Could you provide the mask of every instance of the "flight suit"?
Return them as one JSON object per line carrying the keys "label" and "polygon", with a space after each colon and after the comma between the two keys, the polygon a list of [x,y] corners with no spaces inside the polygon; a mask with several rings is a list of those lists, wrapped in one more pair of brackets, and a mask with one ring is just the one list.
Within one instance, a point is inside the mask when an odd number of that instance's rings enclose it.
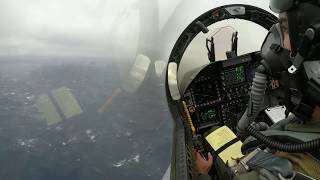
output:
{"label": "flight suit", "polygon": [[[284,134],[288,136],[297,136],[296,133],[301,133],[298,134],[300,139],[305,139],[307,142],[310,137],[320,138],[320,124],[311,122],[303,123],[296,118],[295,117],[286,119],[275,124],[266,131],[267,134],[269,130],[269,132],[274,133],[280,133]],[[320,179],[320,160],[319,162],[320,154],[320,150],[314,154],[306,153],[292,153],[280,152],[278,151],[273,154],[277,156],[288,159],[292,164],[295,171],[311,177],[316,179]],[[279,178],[274,176],[273,174],[263,169],[262,169],[258,171],[251,171],[232,178],[228,177],[224,178],[224,176],[218,176],[223,179],[244,180],[264,179],[262,180],[278,180]],[[211,177],[208,175],[199,175],[198,178],[200,180],[211,180]],[[244,143],[244,144],[249,141],[254,139],[253,137],[249,137]],[[217,167],[217,164],[214,165]]]}

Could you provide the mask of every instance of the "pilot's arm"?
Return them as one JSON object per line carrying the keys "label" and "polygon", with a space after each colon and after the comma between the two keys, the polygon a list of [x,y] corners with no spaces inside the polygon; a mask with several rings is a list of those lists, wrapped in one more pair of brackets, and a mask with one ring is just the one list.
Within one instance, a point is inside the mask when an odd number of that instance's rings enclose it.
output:
{"label": "pilot's arm", "polygon": [[205,160],[197,150],[195,153],[195,161],[197,169],[199,173],[199,180],[211,180],[211,178],[208,174],[213,164],[213,158],[211,154],[209,152],[208,155],[208,160]]}

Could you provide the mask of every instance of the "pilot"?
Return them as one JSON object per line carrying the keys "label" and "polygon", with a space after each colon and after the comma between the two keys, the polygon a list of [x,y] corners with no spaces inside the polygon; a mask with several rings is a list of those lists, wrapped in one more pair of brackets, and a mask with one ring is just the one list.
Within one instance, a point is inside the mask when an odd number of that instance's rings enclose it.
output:
{"label": "pilot", "polygon": [[205,179],[209,179],[210,180],[210,176],[208,174],[212,167],[213,163],[213,158],[210,152],[208,152],[208,158],[207,160],[203,158],[203,157],[197,150],[195,153],[195,161],[197,169],[199,173],[199,178],[205,180]]}
{"label": "pilot", "polygon": [[[287,9],[279,10],[273,8],[274,4],[279,2],[283,2],[283,7],[288,6],[291,2],[292,7],[294,3],[298,4],[302,2],[307,2],[318,3],[317,5],[318,7],[320,3],[319,1],[305,0],[270,0],[270,9],[276,13],[279,13],[279,23],[283,39],[282,43],[282,47],[290,51],[290,55],[295,55],[297,48],[293,46],[290,40],[289,27],[289,23],[294,23],[288,21],[287,14],[285,11],[289,11],[289,7]],[[309,171],[301,167],[296,166],[303,166],[303,163],[299,162],[292,162],[296,158],[309,158],[316,167],[320,167],[320,162],[318,158],[320,157],[316,157],[302,153],[300,155],[296,153],[297,154],[283,153],[281,152],[276,155],[289,159],[292,163],[294,167],[294,169],[305,170],[304,172],[306,174],[316,179],[320,178],[320,172],[305,172],[305,171]],[[195,162],[197,169],[199,173],[199,180],[209,180],[212,178],[208,174],[212,167],[213,163],[213,157],[209,152],[207,160],[203,158],[203,157],[197,150],[195,153]],[[305,127],[311,127],[309,126],[317,127],[311,131],[315,131],[320,134],[320,108],[318,104],[314,109],[311,117],[310,121],[307,122]],[[278,179],[277,177],[273,177],[269,176],[269,178],[263,178],[266,179]],[[320,18],[315,15],[315,19]],[[239,179],[236,176],[235,179]],[[296,25],[292,27],[297,27]],[[313,167],[316,169],[318,168]],[[307,12],[302,12],[305,13]],[[261,178],[256,178],[259,179]]]}

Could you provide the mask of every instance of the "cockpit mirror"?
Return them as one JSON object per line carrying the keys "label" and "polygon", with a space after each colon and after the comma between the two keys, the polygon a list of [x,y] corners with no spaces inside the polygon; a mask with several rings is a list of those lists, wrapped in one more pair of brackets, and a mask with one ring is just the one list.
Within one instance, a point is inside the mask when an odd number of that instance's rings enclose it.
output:
{"label": "cockpit mirror", "polygon": [[244,15],[246,12],[245,7],[241,6],[231,6],[233,7],[228,7],[224,9],[227,11],[232,15]]}
{"label": "cockpit mirror", "polygon": [[181,96],[178,85],[177,76],[177,63],[171,62],[168,66],[168,75],[167,73],[168,80],[168,84],[170,93],[173,100],[180,100]]}

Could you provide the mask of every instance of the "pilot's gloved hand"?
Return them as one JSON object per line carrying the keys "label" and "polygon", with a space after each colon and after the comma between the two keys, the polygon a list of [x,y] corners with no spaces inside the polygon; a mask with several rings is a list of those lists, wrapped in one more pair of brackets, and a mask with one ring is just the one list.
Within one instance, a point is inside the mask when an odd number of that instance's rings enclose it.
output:
{"label": "pilot's gloved hand", "polygon": [[200,174],[204,174],[204,175],[208,174],[208,173],[210,170],[213,164],[213,158],[210,152],[208,154],[208,160],[205,160],[202,156],[197,150],[195,153],[195,160],[197,168]]}

